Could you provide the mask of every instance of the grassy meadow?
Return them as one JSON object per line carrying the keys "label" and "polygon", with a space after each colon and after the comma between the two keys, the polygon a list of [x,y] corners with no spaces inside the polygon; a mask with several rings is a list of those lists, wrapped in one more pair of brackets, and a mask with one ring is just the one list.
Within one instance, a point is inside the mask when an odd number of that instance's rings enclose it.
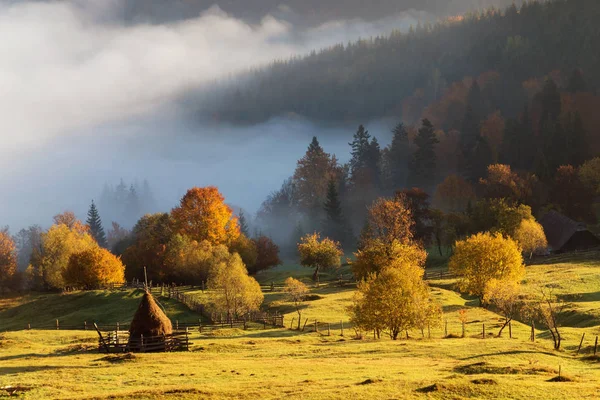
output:
{"label": "grassy meadow", "polygon": [[[311,399],[390,398],[463,399],[571,399],[600,397],[600,361],[591,355],[594,338],[600,333],[600,257],[596,252],[576,255],[550,257],[527,267],[525,290],[534,291],[541,285],[550,286],[568,304],[563,323],[563,350],[554,352],[549,335],[542,329],[536,330],[536,343],[529,342],[530,326],[517,322],[513,323],[511,340],[506,329],[501,338],[496,337],[502,318],[493,312],[479,308],[476,300],[455,292],[451,279],[431,281],[433,295],[444,308],[444,322],[427,332],[409,332],[410,340],[375,340],[369,336],[356,340],[344,308],[352,301],[354,286],[350,284],[341,287],[332,281],[311,289],[311,299],[302,310],[303,317],[310,321],[304,333],[289,329],[289,322],[298,315],[277,287],[289,275],[309,281],[311,270],[289,265],[261,274],[259,279],[265,288],[265,307],[285,314],[286,329],[264,329],[257,325],[247,330],[227,329],[192,334],[193,344],[189,352],[160,354],[106,355],[98,352],[96,332],[37,329],[14,331],[33,321],[51,325],[57,317],[64,324],[96,320],[104,323],[129,322],[141,295],[137,292],[97,292],[32,295],[0,299],[0,387],[21,387],[14,395],[24,398],[194,399],[198,398],[275,399],[287,397]],[[161,297],[160,301],[172,320],[191,321],[198,317],[180,304]],[[467,312],[466,337],[461,339],[462,329],[458,312],[463,309]],[[330,324],[330,333],[321,323],[319,332],[313,332],[311,323],[314,319]],[[586,336],[580,355],[575,353],[583,332]],[[560,370],[565,382],[554,382]],[[9,396],[10,390],[0,390],[0,398]],[[277,285],[273,293],[267,288],[272,281]],[[487,337],[481,338],[484,323]],[[346,329],[341,337],[341,321]],[[323,280],[336,278],[332,273]],[[446,327],[450,338],[444,338]]]}

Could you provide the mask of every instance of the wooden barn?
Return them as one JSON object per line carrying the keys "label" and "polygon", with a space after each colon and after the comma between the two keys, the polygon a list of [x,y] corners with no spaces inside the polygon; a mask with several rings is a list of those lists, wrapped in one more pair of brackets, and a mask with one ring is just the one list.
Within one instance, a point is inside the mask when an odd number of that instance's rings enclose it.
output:
{"label": "wooden barn", "polygon": [[586,224],[577,222],[562,214],[555,211],[548,211],[539,221],[545,232],[547,240],[552,252],[560,253],[591,249],[600,246],[600,239],[587,229]]}

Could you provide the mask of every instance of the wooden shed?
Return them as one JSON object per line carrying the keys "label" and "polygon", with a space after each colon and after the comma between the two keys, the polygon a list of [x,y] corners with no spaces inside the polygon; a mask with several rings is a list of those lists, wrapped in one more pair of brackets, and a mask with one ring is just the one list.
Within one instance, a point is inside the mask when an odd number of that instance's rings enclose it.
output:
{"label": "wooden shed", "polygon": [[600,246],[600,239],[589,230],[584,223],[577,222],[562,214],[555,211],[548,211],[539,221],[545,232],[551,251],[559,253],[568,252],[591,249]]}

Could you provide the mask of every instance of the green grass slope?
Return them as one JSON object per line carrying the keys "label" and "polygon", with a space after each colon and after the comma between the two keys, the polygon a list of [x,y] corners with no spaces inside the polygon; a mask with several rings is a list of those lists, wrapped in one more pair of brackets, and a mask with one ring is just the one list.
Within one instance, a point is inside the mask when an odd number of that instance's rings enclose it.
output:
{"label": "green grass slope", "polygon": [[[21,297],[0,299],[0,331],[24,329],[29,323],[33,329],[49,329],[54,327],[57,319],[60,325],[66,328],[83,327],[86,320],[90,328],[94,321],[99,325],[105,325],[128,324],[132,319],[142,297],[142,290],[117,292],[101,291],[80,292],[61,294],[52,293],[46,294],[32,294]],[[173,300],[161,298],[160,303],[165,309],[168,316],[173,320],[192,322],[197,321],[199,316],[181,304]]]}

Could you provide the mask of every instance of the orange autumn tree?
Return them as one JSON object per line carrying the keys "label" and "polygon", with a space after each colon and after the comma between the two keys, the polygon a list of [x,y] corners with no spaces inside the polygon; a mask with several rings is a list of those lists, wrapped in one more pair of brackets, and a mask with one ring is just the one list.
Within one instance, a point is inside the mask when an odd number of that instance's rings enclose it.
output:
{"label": "orange autumn tree", "polygon": [[85,224],[78,220],[73,211],[66,211],[56,215],[53,218],[55,225],[66,225],[68,228],[81,234],[85,233],[89,233],[89,227]]}
{"label": "orange autumn tree", "polygon": [[179,207],[174,208],[171,213],[172,221],[175,233],[179,233],[199,242],[206,240],[214,245],[223,244],[229,245],[239,237],[240,231],[237,217],[235,217],[231,208],[224,203],[224,198],[215,186],[200,188],[196,187],[189,190],[181,199]]}
{"label": "orange autumn tree", "polygon": [[67,268],[63,271],[63,278],[67,286],[88,289],[98,289],[111,284],[119,284],[123,283],[125,279],[124,274],[125,268],[120,259],[105,249],[95,246],[91,248],[71,255],[69,261]]}
{"label": "orange autumn tree", "polygon": [[9,286],[12,279],[16,273],[17,269],[17,261],[15,249],[15,244],[8,232],[8,229],[2,229],[0,232],[0,288]]}

